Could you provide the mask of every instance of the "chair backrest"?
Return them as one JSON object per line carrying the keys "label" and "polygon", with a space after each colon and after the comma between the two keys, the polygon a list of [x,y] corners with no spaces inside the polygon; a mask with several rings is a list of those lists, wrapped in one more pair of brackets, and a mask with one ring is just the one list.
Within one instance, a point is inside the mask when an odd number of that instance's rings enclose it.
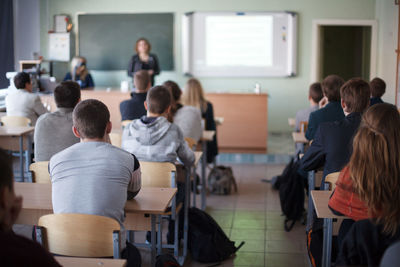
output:
{"label": "chair backrest", "polygon": [[41,162],[36,162],[31,164],[29,167],[29,169],[32,173],[32,182],[37,183],[51,183],[51,180],[48,168],[49,161],[39,161]]}
{"label": "chair backrest", "polygon": [[122,141],[122,135],[119,133],[111,132],[109,135],[111,142],[111,144],[117,147],[121,147]]}
{"label": "chair backrest", "polygon": [[142,187],[162,187],[167,188],[172,187],[176,187],[176,168],[174,164],[167,162],[156,162],[140,161],[141,175]]}
{"label": "chair backrest", "polygon": [[381,261],[380,266],[381,267],[389,267],[396,266],[399,264],[400,260],[400,241],[397,241],[397,242],[391,245],[386,249]]}
{"label": "chair backrest", "polygon": [[336,182],[338,179],[340,172],[336,172],[328,174],[325,178],[325,183],[328,183],[329,185],[329,190],[332,191],[334,190],[336,186]]}
{"label": "chair backrest", "polygon": [[4,126],[18,127],[19,126],[30,126],[31,122],[32,121],[28,118],[21,116],[4,116],[0,118],[0,120]]}
{"label": "chair backrest", "polygon": [[43,244],[51,253],[67,256],[88,257],[110,257],[115,256],[114,246],[114,242],[113,238],[116,234],[119,235],[120,226],[118,222],[111,218],[102,216],[83,214],[51,214],[40,217],[38,226],[46,228],[42,236]]}
{"label": "chair backrest", "polygon": [[196,148],[197,142],[197,141],[192,138],[188,137],[186,137],[184,138],[190,148],[193,150]]}

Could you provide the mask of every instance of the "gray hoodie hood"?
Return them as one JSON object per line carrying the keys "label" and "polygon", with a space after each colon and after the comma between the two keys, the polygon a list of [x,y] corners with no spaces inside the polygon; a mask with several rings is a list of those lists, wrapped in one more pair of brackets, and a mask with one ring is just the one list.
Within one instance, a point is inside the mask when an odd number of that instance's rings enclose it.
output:
{"label": "gray hoodie hood", "polygon": [[153,121],[148,123],[146,123],[141,119],[134,120],[129,127],[129,132],[131,136],[137,140],[140,144],[145,145],[153,145],[163,138],[167,133],[171,126],[171,122],[170,124],[165,117],[160,116]]}

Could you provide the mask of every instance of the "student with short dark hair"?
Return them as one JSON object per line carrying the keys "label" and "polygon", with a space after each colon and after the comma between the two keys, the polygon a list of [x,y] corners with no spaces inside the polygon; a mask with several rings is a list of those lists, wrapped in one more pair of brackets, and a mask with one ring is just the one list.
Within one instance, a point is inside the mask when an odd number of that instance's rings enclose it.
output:
{"label": "student with short dark hair", "polygon": [[191,166],[194,162],[194,152],[188,146],[184,139],[182,132],[177,125],[170,123],[166,118],[170,108],[171,102],[171,95],[168,89],[163,86],[155,86],[149,90],[145,104],[148,114],[140,119],[135,120],[124,129],[122,140],[122,148],[136,155],[139,160],[163,162],[170,162],[174,163],[178,157],[183,162],[185,166]]}
{"label": "student with short dark hair", "polygon": [[340,77],[336,75],[330,75],[325,78],[321,84],[324,97],[320,102],[323,103],[323,107],[318,110],[311,113],[309,117],[308,127],[305,136],[308,140],[313,140],[319,125],[323,122],[331,122],[335,121],[342,120],[344,116],[343,111],[340,104],[340,87],[344,84],[344,80]]}
{"label": "student with short dark hair", "polygon": [[13,182],[12,159],[6,152],[0,149],[0,257],[2,266],[14,266],[18,267],[29,266],[62,266],[56,262],[52,255],[37,243],[26,238],[15,234],[12,230],[12,226],[15,222],[21,210],[23,200],[21,196],[16,196],[13,187]]}
{"label": "student with short dark hair", "polygon": [[308,122],[311,112],[318,110],[318,104],[323,97],[322,89],[321,87],[321,83],[317,82],[312,84],[311,84],[309,88],[309,93],[308,98],[310,105],[310,107],[297,111],[295,118],[295,131],[299,132],[300,130],[300,122],[304,122],[302,121]]}
{"label": "student with short dark hair", "polygon": [[146,110],[144,106],[144,103],[146,99],[147,92],[151,85],[150,80],[150,76],[147,71],[143,70],[138,70],[140,71],[135,72],[133,80],[135,88],[135,91],[131,93],[131,99],[124,101],[120,103],[120,109],[122,120],[131,120],[138,119],[145,115],[146,115]]}
{"label": "student with short dark hair", "polygon": [[73,111],[73,133],[82,141],[56,154],[50,159],[49,168],[52,185],[52,200],[54,213],[79,213],[106,216],[117,220],[121,225],[122,244],[125,248],[125,232],[123,224],[125,217],[124,209],[127,199],[132,199],[139,191],[141,187],[141,178],[139,162],[133,154],[111,145],[108,135],[111,131],[110,114],[106,105],[97,100],[91,99],[80,102]]}
{"label": "student with short dark hair", "polygon": [[338,121],[321,123],[317,131],[313,142],[301,160],[301,168],[306,171],[315,170],[323,166],[324,168],[324,177],[330,173],[340,171],[349,161],[352,152],[352,148],[353,137],[359,126],[361,121],[361,115],[369,106],[370,87],[368,83],[358,78],[354,78],[345,83],[340,89],[341,101],[341,106],[345,115],[345,119]]}
{"label": "student with short dark hair", "polygon": [[33,127],[36,124],[37,118],[41,115],[47,112],[47,111],[43,105],[39,96],[32,93],[32,85],[29,74],[23,72],[19,72],[14,78],[14,83],[17,89],[18,90],[9,90],[9,92],[5,99],[7,114],[7,116],[21,116],[29,118]]}
{"label": "student with short dark hair", "polygon": [[384,103],[382,99],[381,98],[385,92],[386,87],[386,83],[381,79],[377,77],[370,81],[371,94],[370,105],[371,106],[375,104],[382,103]]}
{"label": "student with short dark hair", "polygon": [[80,100],[81,96],[80,86],[76,82],[70,81],[65,81],[55,88],[54,93],[54,97],[57,108],[56,112],[43,114],[37,121],[34,134],[34,141],[35,145],[34,149],[36,162],[41,161],[49,161],[52,156],[57,153],[70,146],[79,142],[79,138],[76,137],[71,130],[73,125],[72,116],[73,108],[77,105]]}
{"label": "student with short dark hair", "polygon": [[172,98],[172,102],[169,114],[168,115],[168,120],[179,126],[183,133],[184,137],[189,137],[197,141],[201,138],[202,134],[201,117],[201,113],[199,109],[195,107],[191,106],[185,106],[181,104],[181,98],[182,92],[178,85],[174,82],[169,80],[162,84],[171,92]]}

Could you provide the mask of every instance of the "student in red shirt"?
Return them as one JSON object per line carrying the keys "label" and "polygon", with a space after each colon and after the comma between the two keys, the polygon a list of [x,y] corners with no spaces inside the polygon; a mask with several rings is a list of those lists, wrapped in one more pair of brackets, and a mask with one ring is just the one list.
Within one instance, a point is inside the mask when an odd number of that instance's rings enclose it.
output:
{"label": "student in red shirt", "polygon": [[336,188],[329,202],[329,207],[334,210],[356,221],[369,218],[373,218],[374,222],[383,226],[383,231],[385,234],[394,235],[400,227],[400,210],[399,208],[400,198],[400,116],[398,110],[394,105],[384,103],[374,105],[367,110],[363,116],[360,127],[354,138],[353,145],[353,152],[348,166],[343,169],[336,184]]}

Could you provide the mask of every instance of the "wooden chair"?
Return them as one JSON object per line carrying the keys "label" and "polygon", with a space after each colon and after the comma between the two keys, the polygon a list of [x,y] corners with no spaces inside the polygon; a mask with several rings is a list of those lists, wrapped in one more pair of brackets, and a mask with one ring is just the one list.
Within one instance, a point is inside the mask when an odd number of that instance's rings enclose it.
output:
{"label": "wooden chair", "polygon": [[29,167],[30,172],[31,170],[32,176],[32,182],[35,183],[51,183],[51,178],[49,173],[48,168],[49,161],[40,161],[42,162],[38,162],[32,163]]}
{"label": "wooden chair", "polygon": [[31,122],[31,121],[29,118],[21,116],[4,116],[0,118],[2,125],[7,126],[13,127],[24,126],[30,126]]}
{"label": "wooden chair", "polygon": [[111,142],[111,144],[117,147],[121,148],[122,140],[122,135],[119,133],[113,132],[112,131],[109,135]]}
{"label": "wooden chair", "polygon": [[[156,162],[140,161],[141,175],[142,187],[147,187],[176,188],[176,167],[174,164],[167,162]],[[177,216],[183,207],[182,203],[176,206],[176,198],[174,197],[170,210],[162,214],[159,219],[160,223],[158,225],[158,234],[157,238],[160,245],[162,241],[161,238],[161,231],[162,227],[161,222],[161,217],[167,217],[171,216],[171,219],[175,221],[175,232],[174,243],[173,245],[165,244],[162,245],[163,248],[174,248],[174,255],[177,259],[179,255],[178,247],[179,243],[178,235],[179,221]],[[128,231],[128,240],[132,242],[134,237],[132,231]],[[159,253],[161,253],[161,246],[159,246]],[[147,230],[150,230],[150,228],[143,228]],[[132,216],[131,214],[127,214],[127,216]]]}
{"label": "wooden chair", "polygon": [[329,190],[332,191],[334,190],[336,186],[336,182],[338,179],[340,172],[336,172],[328,174],[325,178],[325,183],[329,185]]}
{"label": "wooden chair", "polygon": [[38,225],[36,229],[36,237],[37,241],[46,247],[51,253],[65,256],[88,257],[109,257],[120,258],[120,250],[121,246],[120,239],[120,224],[115,220],[111,218],[102,216],[83,214],[51,214],[40,217]]}
{"label": "wooden chair", "polygon": [[184,138],[188,145],[192,150],[195,150],[196,149],[197,141],[192,138],[188,137],[186,137]]}

